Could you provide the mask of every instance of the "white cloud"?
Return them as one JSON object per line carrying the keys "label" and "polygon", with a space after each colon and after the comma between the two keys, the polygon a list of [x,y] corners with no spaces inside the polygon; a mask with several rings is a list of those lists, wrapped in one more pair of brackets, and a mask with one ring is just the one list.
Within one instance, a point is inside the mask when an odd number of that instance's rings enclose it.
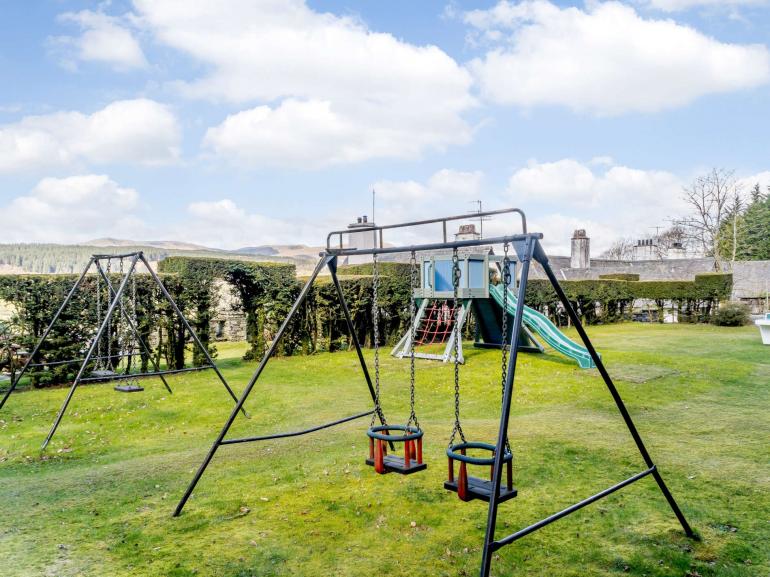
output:
{"label": "white cloud", "polygon": [[770,171],[764,171],[748,176],[739,178],[738,183],[742,191],[744,196],[747,196],[757,183],[759,184],[762,193],[767,194],[770,190]]}
{"label": "white cloud", "polygon": [[652,227],[666,226],[670,218],[679,216],[686,208],[681,198],[683,181],[676,175],[664,171],[635,169],[624,166],[585,164],[573,159],[562,159],[554,162],[530,162],[527,167],[516,170],[509,179],[508,194],[516,204],[535,207],[532,230],[539,226],[546,235],[546,245],[550,250],[563,253],[569,249],[569,238],[575,228],[586,228],[592,238],[594,255],[606,249],[617,238],[631,235],[650,236]]}
{"label": "white cloud", "polygon": [[649,171],[630,168],[624,166],[604,165],[604,172],[597,172],[595,168],[572,159],[563,159],[555,162],[539,163],[533,160],[527,166],[516,171],[509,179],[508,188],[510,194],[521,200],[580,206],[588,205],[594,207],[621,202],[657,203],[660,198],[673,193],[678,197],[681,192],[681,181],[676,175],[663,171]]}
{"label": "white cloud", "polygon": [[712,8],[734,8],[738,6],[760,6],[768,4],[767,0],[647,0],[640,2],[652,8],[667,12],[673,12],[705,7]]}
{"label": "white cloud", "polygon": [[139,200],[138,194],[134,189],[122,187],[105,175],[88,174],[63,178],[43,178],[28,195],[15,198],[1,210],[9,224],[3,228],[3,240],[7,242],[82,242],[99,236],[130,237],[140,223],[135,215]]}
{"label": "white cloud", "polygon": [[97,164],[120,163],[155,165],[171,163],[179,158],[180,127],[174,115],[167,107],[152,100],[137,99],[113,102],[104,108],[89,115],[74,111],[64,111],[46,115],[28,116],[16,123],[0,126],[0,173],[33,170],[48,167],[63,167],[81,164]]}
{"label": "white cloud", "polygon": [[[483,186],[484,174],[480,171],[460,171],[448,169],[442,169],[433,174],[424,183],[413,180],[397,181],[384,180],[373,183],[370,187],[375,190],[378,202],[376,219],[378,224],[390,224],[470,212],[478,208],[470,202],[483,198]],[[418,228],[400,231],[386,232],[385,242],[398,242],[407,243],[437,241],[441,239],[442,232],[441,225],[429,225]],[[454,234],[456,228],[447,232]],[[468,222],[474,221],[470,217]]]}
{"label": "white cloud", "polygon": [[473,132],[462,115],[476,104],[470,93],[470,74],[436,46],[414,46],[385,33],[376,33],[355,19],[312,11],[302,0],[278,1],[231,0],[217,3],[192,3],[173,0],[134,0],[142,24],[154,34],[157,40],[189,55],[206,65],[207,73],[193,81],[176,83],[178,88],[189,97],[252,105],[234,114],[208,132],[204,142],[208,149],[243,166],[318,166],[357,162],[372,158],[415,158],[425,151],[469,142]]}
{"label": "white cloud", "polygon": [[311,221],[278,219],[255,213],[249,213],[230,199],[221,199],[214,201],[204,201],[191,203],[187,208],[188,217],[182,222],[174,224],[165,232],[174,238],[208,246],[232,249],[265,244],[293,244],[304,243],[314,246],[321,244],[329,230],[340,223],[321,218]]}
{"label": "white cloud", "polygon": [[70,12],[60,15],[59,20],[66,23],[73,23],[79,26],[82,32],[79,36],[59,36],[50,39],[52,46],[63,51],[62,65],[73,69],[76,60],[99,62],[109,64],[114,68],[121,71],[147,67],[147,61],[139,43],[123,19],[88,10],[77,12]]}
{"label": "white cloud", "polygon": [[631,112],[653,112],[685,105],[704,95],[747,89],[766,83],[770,78],[770,54],[765,46],[722,43],[693,29],[670,20],[644,19],[632,7],[616,2],[590,2],[585,10],[574,7],[561,8],[545,0],[537,0],[515,3],[503,0],[489,10],[476,10],[464,14],[465,21],[477,30],[481,41],[495,45],[484,57],[473,60],[469,65],[479,84],[483,96],[495,103],[531,107],[541,105],[565,106],[576,111],[607,115],[616,115]]}

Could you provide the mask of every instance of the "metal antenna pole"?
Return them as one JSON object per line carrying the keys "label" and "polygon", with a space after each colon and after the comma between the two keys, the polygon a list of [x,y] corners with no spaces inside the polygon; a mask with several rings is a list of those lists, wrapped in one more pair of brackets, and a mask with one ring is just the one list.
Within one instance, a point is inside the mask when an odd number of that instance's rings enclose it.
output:
{"label": "metal antenna pole", "polygon": [[[123,317],[127,322],[133,334],[134,335],[152,364],[156,373],[161,373],[160,368],[153,356],[151,351],[139,333],[137,328],[127,311],[121,307]],[[104,272],[98,259],[96,261],[97,269],[106,283],[111,295],[115,293],[114,287],[109,279]],[[158,374],[158,375],[166,389],[170,394],[174,394],[168,383],[162,374]]]}
{"label": "metal antenna pole", "polygon": [[[215,364],[208,351],[201,341],[164,285],[161,280],[152,268],[141,251],[139,257],[159,287],[162,293],[184,325],[198,347],[202,351],[210,366],[214,371],[234,401],[238,404],[238,398],[233,391],[219,369]],[[240,409],[245,417],[249,418],[248,413],[241,406]]]}
{"label": "metal antenna pole", "polygon": [[94,261],[92,256],[78,279],[69,292],[35,346],[21,370],[12,381],[8,389],[0,402],[0,410],[2,408],[26,371],[38,353],[43,343],[48,336],[54,325],[82,283]]}
{"label": "metal antenna pole", "polygon": [[128,280],[136,265],[139,255],[134,255],[127,273],[122,280],[115,297],[110,304],[106,313],[103,321],[89,347],[88,351],[72,384],[68,394],[63,403],[51,428],[46,439],[41,446],[41,451],[46,448],[56,431],[82,377],[97,345],[114,312],[119,300],[123,293],[127,284]]}

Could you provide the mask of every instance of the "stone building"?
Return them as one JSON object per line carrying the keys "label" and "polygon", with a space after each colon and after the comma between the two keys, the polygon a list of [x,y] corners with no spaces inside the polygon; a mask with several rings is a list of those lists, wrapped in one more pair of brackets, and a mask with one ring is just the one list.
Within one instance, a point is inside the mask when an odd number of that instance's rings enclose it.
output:
{"label": "stone building", "polygon": [[234,295],[229,284],[222,280],[216,280],[217,297],[217,306],[215,312],[212,316],[210,335],[213,341],[246,341],[246,316],[240,306],[240,302],[236,295]]}
{"label": "stone building", "polygon": [[[571,256],[549,256],[552,267],[562,280],[598,279],[602,275],[618,273],[631,273],[639,275],[640,280],[693,280],[696,274],[716,272],[715,258],[709,257],[671,258],[682,253],[681,247],[676,246],[664,253],[653,252],[656,247],[653,243],[639,241],[638,246],[640,250],[634,256],[662,254],[662,257],[641,259],[621,260],[593,259],[590,255],[590,241],[584,230],[577,230],[573,233]],[[733,272],[733,292],[730,299],[748,304],[754,314],[759,314],[767,308],[768,292],[770,285],[770,261],[737,261],[733,263],[728,261],[722,263],[727,272]],[[541,268],[535,263],[533,278],[546,278]]]}

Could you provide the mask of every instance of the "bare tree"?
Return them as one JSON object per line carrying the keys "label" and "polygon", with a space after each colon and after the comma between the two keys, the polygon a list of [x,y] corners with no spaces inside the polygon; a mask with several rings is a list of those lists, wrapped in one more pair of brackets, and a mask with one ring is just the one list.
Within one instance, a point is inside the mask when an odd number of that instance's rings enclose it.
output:
{"label": "bare tree", "polygon": [[687,250],[687,240],[685,230],[680,226],[674,223],[674,225],[658,234],[655,239],[655,250],[658,258],[662,259],[668,257],[669,251],[677,245],[680,245]]}
{"label": "bare tree", "polygon": [[614,261],[631,260],[633,257],[634,244],[632,240],[628,238],[621,238],[615,241],[614,241],[612,245],[599,256],[602,258],[608,260]]}
{"label": "bare tree", "polygon": [[719,246],[723,225],[730,214],[730,207],[734,206],[740,196],[740,185],[735,177],[734,171],[714,168],[707,174],[696,178],[690,186],[683,189],[683,198],[691,208],[691,214],[686,217],[674,220],[674,224],[682,229],[686,239],[705,255],[714,257],[717,270],[722,270]]}

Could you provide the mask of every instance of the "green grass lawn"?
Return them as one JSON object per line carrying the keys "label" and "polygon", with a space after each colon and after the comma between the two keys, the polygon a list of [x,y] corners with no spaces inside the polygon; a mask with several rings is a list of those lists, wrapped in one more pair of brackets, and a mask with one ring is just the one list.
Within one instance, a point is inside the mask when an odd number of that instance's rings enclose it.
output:
{"label": "green grass lawn", "polygon": [[[232,407],[229,397],[211,372],[171,377],[172,396],[155,380],[146,380],[144,393],[119,394],[106,384],[80,387],[56,436],[45,454],[38,449],[66,392],[63,388],[16,393],[0,415],[0,574],[4,576],[260,576],[477,575],[487,510],[485,502],[463,503],[441,487],[446,474],[445,449],[453,420],[452,367],[418,360],[418,415],[424,430],[427,471],[411,476],[379,475],[363,464],[367,449],[365,419],[299,438],[222,447],[180,518],[171,518],[173,508]],[[492,575],[769,576],[770,560],[770,347],[762,347],[756,329],[629,324],[589,329],[651,453],[701,541],[687,540],[651,477],[645,479],[497,552]],[[510,428],[519,497],[500,506],[498,538],[645,469],[599,375],[555,354],[521,354]],[[272,359],[246,406],[253,418],[238,418],[230,436],[252,435],[304,427],[369,409],[368,394],[353,353]],[[462,374],[464,429],[471,438],[492,442],[500,413],[499,351],[467,349]],[[408,361],[383,357],[383,405],[391,423],[406,419],[408,398]],[[242,346],[220,345],[219,363],[234,389],[241,390],[256,365],[239,362]]]}

